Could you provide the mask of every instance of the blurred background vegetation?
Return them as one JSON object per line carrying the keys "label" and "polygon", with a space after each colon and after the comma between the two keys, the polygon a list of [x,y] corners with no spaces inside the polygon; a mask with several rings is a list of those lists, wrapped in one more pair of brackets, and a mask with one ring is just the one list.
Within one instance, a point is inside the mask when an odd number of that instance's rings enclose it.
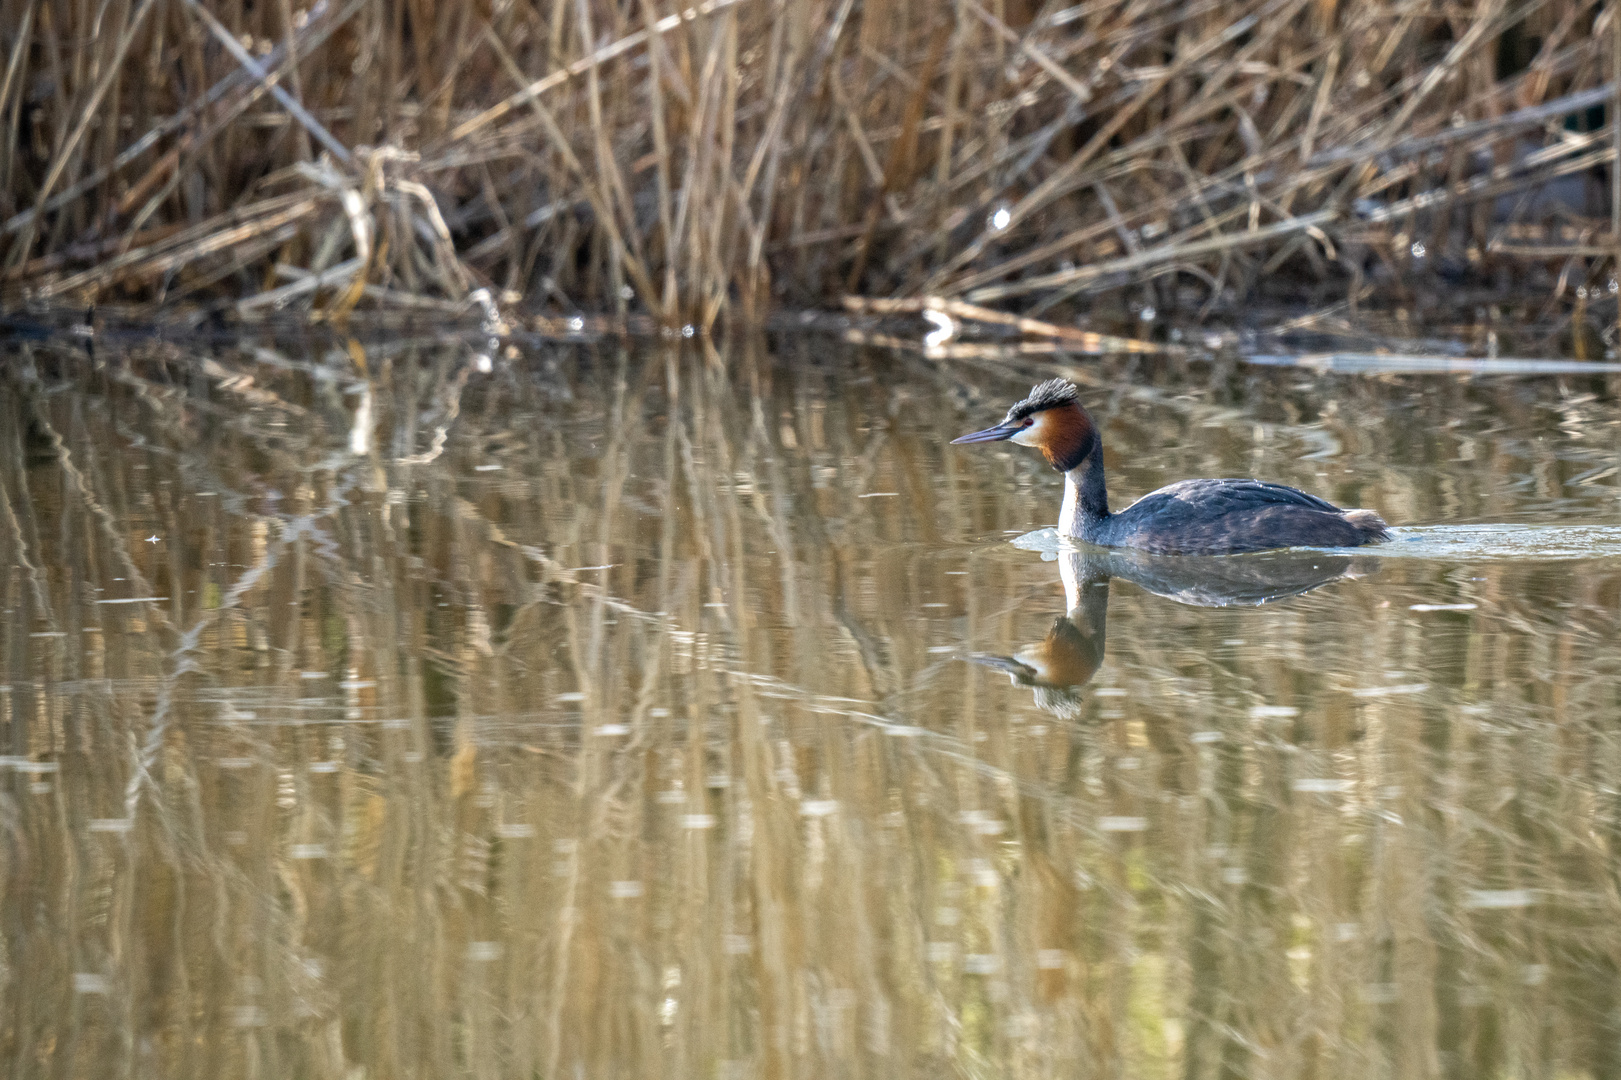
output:
{"label": "blurred background vegetation", "polygon": [[1038,313],[1229,315],[1260,296],[1296,303],[1362,302],[1474,309],[1504,298],[1614,313],[1618,6],[1589,0],[1469,0],[1448,4],[1311,0],[1054,0],[703,0],[467,0],[229,0],[0,0],[0,297],[8,306],[211,302],[244,319],[285,311],[327,317],[372,307],[451,316],[482,286],[498,301],[561,314],[639,312],[673,325],[836,305],[842,296],[934,296]]}

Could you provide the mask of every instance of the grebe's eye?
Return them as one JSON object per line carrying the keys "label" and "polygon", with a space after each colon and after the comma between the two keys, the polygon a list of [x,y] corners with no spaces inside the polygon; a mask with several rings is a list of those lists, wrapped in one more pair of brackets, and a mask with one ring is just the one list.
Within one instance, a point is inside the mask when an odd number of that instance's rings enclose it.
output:
{"label": "grebe's eye", "polygon": [[1034,416],[1024,418],[1021,426],[1027,428],[1034,425]]}

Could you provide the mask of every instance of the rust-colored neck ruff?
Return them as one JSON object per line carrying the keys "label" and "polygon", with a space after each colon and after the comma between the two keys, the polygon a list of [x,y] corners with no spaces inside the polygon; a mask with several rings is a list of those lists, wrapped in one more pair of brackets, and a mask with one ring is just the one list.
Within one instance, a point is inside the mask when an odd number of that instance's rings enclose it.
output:
{"label": "rust-colored neck ruff", "polygon": [[1037,414],[1033,442],[1054,469],[1067,473],[1081,463],[1098,442],[1098,437],[1090,416],[1079,405],[1072,404],[1046,410]]}

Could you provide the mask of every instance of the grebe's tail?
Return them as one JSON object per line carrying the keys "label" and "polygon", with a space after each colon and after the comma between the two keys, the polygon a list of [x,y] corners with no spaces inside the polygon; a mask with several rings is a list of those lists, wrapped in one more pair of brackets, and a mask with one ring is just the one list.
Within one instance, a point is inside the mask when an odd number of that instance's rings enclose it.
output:
{"label": "grebe's tail", "polygon": [[1347,522],[1356,528],[1361,537],[1358,544],[1372,544],[1386,542],[1390,537],[1387,524],[1375,511],[1365,509],[1352,509],[1344,512],[1344,517]]}

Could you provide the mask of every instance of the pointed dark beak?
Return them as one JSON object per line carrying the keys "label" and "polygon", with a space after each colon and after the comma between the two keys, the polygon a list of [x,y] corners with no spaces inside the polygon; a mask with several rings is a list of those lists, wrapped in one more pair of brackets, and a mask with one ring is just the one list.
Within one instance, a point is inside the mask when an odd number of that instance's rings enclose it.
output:
{"label": "pointed dark beak", "polygon": [[952,445],[978,443],[1006,440],[1018,433],[1022,428],[1016,425],[1001,424],[991,428],[968,434],[953,440]]}

